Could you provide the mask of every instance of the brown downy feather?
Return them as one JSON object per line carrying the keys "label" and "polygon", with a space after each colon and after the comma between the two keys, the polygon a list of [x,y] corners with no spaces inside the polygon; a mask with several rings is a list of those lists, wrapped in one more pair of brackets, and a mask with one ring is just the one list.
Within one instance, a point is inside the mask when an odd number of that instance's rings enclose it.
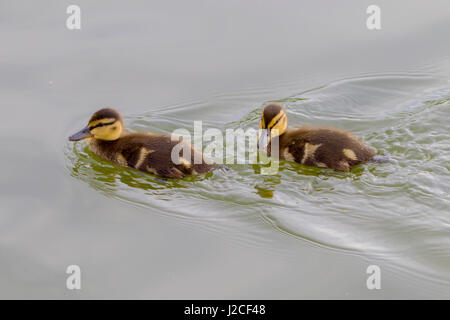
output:
{"label": "brown downy feather", "polygon": [[144,172],[158,175],[167,178],[181,178],[187,175],[206,173],[218,167],[217,165],[206,163],[200,154],[201,164],[194,164],[194,154],[198,152],[191,145],[191,158],[187,159],[180,156],[181,162],[179,165],[172,162],[171,157],[172,148],[183,140],[178,140],[172,141],[171,136],[145,133],[124,133],[120,139],[112,141],[105,141],[94,139],[90,141],[89,146],[90,150],[101,157],[121,165],[137,169]]}
{"label": "brown downy feather", "polygon": [[351,166],[359,164],[370,160],[375,155],[374,151],[348,132],[337,129],[314,127],[307,127],[305,126],[298,129],[288,130],[284,134],[274,139],[279,139],[279,155],[281,159],[298,162],[307,165],[330,168],[343,171],[349,171]]}
{"label": "brown downy feather", "polygon": [[[125,131],[123,120],[119,113],[115,110],[110,108],[105,108],[99,110],[92,115],[86,127],[68,138],[71,141],[77,141],[90,138],[89,147],[92,152],[105,159],[120,165],[137,169],[144,172],[158,175],[167,178],[181,178],[187,175],[208,172],[220,166],[206,163],[201,153],[193,148],[189,143],[182,140],[182,138],[172,140],[170,135],[166,135]],[[172,162],[172,149],[176,146],[181,153],[184,149],[190,150],[190,156],[179,154],[179,164]],[[178,148],[179,143],[184,144],[185,148]],[[195,162],[201,162],[196,165]]]}

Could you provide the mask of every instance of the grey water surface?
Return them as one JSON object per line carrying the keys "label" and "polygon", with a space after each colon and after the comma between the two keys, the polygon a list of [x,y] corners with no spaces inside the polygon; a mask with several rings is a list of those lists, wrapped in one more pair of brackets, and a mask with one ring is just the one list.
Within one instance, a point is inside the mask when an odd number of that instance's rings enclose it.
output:
{"label": "grey water surface", "polygon": [[[0,207],[0,298],[57,298],[68,299],[95,298],[310,299],[450,298],[450,41],[450,3],[446,1],[376,1],[381,9],[381,30],[370,31],[366,27],[366,9],[373,1],[122,1],[76,1],[82,12],[82,30],[68,30],[65,23],[69,1],[23,1],[0,0],[0,101],[1,108]],[[346,174],[282,161],[276,175],[260,175],[260,165],[232,164],[230,170],[181,180],[163,182],[133,170],[113,165],[91,154],[83,142],[71,143],[66,137],[83,127],[92,113],[106,105],[121,111],[128,129],[169,133],[180,128],[193,131],[194,121],[203,120],[203,129],[257,129],[261,107],[269,101],[279,101],[286,107],[290,126],[310,125],[331,126],[351,131],[380,153],[391,155],[391,164],[364,164]],[[82,290],[66,289],[66,267],[74,264],[81,267]],[[377,264],[381,271],[381,290],[368,290],[366,268]]]}

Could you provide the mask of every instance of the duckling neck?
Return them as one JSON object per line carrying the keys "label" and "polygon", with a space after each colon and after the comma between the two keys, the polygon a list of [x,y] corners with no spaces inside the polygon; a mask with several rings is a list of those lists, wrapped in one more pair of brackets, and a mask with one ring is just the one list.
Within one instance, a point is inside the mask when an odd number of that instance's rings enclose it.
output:
{"label": "duckling neck", "polygon": [[92,138],[89,142],[89,147],[90,151],[102,158],[106,159],[107,160],[113,161],[115,158],[114,154],[117,153],[117,149],[118,143],[117,143],[119,139],[110,141],[97,139],[96,138]]}

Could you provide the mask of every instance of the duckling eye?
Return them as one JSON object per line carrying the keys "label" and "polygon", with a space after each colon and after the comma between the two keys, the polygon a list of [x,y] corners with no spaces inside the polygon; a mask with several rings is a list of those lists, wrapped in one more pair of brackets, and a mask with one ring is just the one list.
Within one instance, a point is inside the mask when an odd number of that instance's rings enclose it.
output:
{"label": "duckling eye", "polygon": [[274,128],[286,115],[284,112],[275,122],[270,128]]}
{"label": "duckling eye", "polygon": [[[111,125],[115,123],[117,121],[112,121],[114,122],[104,123],[100,123],[96,125],[91,127],[92,126],[89,126],[89,130],[92,130],[99,127]],[[116,128],[115,126],[114,128]]]}

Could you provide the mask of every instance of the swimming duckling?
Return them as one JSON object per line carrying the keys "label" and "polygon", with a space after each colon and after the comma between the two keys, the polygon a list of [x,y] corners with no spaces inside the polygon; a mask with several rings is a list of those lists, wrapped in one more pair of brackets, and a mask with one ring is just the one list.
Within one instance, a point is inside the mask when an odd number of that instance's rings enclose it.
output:
{"label": "swimming duckling", "polygon": [[[122,118],[116,110],[107,108],[98,111],[92,115],[86,127],[77,133],[68,138],[71,141],[78,141],[84,139],[89,138],[89,149],[95,154],[105,159],[113,162],[119,165],[134,168],[144,172],[154,174],[166,178],[183,178],[185,175],[206,173],[219,167],[213,164],[209,164],[205,162],[203,155],[181,139],[172,140],[170,135],[158,134],[146,132],[126,132]],[[173,148],[181,142],[190,151],[190,159],[186,159],[181,156],[176,160],[179,164],[174,163],[171,156]],[[194,157],[201,160],[199,164],[194,164]]]}
{"label": "swimming duckling", "polygon": [[342,130],[330,128],[310,127],[305,126],[297,129],[287,129],[287,115],[283,107],[277,103],[271,103],[264,107],[259,125],[259,134],[258,149],[266,149],[267,154],[271,155],[271,144],[278,141],[279,149],[279,157],[286,160],[293,161],[303,164],[313,166],[330,168],[342,171],[350,171],[351,166],[369,161],[380,162],[389,162],[388,158],[380,155],[376,155],[374,151],[348,132]]}

